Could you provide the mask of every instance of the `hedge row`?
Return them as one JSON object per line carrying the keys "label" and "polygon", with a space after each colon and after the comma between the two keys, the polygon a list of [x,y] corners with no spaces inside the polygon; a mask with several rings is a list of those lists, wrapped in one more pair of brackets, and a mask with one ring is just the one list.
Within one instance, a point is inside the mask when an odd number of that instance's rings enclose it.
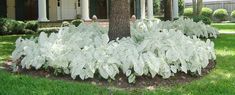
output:
{"label": "hedge row", "polygon": [[29,21],[25,22],[21,21],[17,21],[12,19],[4,18],[0,18],[0,35],[13,34],[28,34],[36,32],[38,29],[38,22],[36,21]]}
{"label": "hedge row", "polygon": [[[229,15],[226,9],[218,9],[213,12],[213,10],[209,8],[205,7],[203,8],[202,9],[202,10],[200,14],[201,17],[195,17],[197,18],[201,18],[205,19],[205,17],[212,19],[214,18],[215,19],[219,21],[224,21],[228,19]],[[186,8],[184,9],[184,13],[183,15],[187,17],[194,18],[195,18],[193,15],[193,8]],[[230,15],[232,18],[235,18],[235,9]]]}

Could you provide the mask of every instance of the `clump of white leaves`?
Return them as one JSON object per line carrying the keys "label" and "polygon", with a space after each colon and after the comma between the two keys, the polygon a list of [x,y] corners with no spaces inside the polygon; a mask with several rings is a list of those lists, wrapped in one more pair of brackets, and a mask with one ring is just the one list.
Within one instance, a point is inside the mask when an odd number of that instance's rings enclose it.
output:
{"label": "clump of white leaves", "polygon": [[200,21],[201,22],[195,22],[191,19],[185,19],[181,17],[177,20],[173,21],[152,21],[150,20],[146,21],[140,20],[135,22],[137,23],[134,23],[133,27],[140,30],[145,31],[159,30],[166,29],[173,29],[180,30],[186,35],[192,37],[194,36],[208,38],[210,37],[217,38],[218,33],[219,34],[218,30],[214,28],[209,25],[205,25],[204,23]]}
{"label": "clump of white leaves", "polygon": [[128,78],[129,83],[133,83],[136,76],[149,75],[153,77],[160,75],[164,78],[168,78],[173,75],[179,71],[187,73],[188,71],[197,73],[201,75],[201,69],[206,67],[210,60],[215,60],[216,58],[214,48],[214,44],[209,39],[205,42],[194,36],[193,38],[186,36],[179,30],[175,30],[173,29],[169,30],[163,29],[161,33],[157,30],[152,30],[148,32],[139,31],[132,27],[132,36],[114,41],[109,42],[109,40],[107,32],[108,30],[104,28],[101,28],[98,24],[94,23],[90,25],[82,24],[78,27],[72,26],[66,27],[62,27],[59,33],[53,33],[49,35],[45,33],[41,33],[38,38],[25,39],[19,38],[16,42],[16,48],[12,54],[13,63],[22,58],[20,65],[24,68],[29,69],[33,67],[37,69],[42,68],[43,65],[49,66],[55,69],[59,68],[63,70],[63,72],[67,74],[71,74],[71,77],[74,79],[79,76],[83,80],[89,78],[93,78],[96,72],[106,79],[110,78],[114,79],[117,74],[121,72],[125,74]]}

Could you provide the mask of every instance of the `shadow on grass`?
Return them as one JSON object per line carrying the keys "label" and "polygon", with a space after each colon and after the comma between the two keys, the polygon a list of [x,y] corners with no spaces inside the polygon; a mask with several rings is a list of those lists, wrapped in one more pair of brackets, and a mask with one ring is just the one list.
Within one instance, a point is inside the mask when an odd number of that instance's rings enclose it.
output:
{"label": "shadow on grass", "polygon": [[235,93],[235,81],[234,83],[235,77],[235,55],[229,55],[231,54],[225,55],[223,55],[217,54],[217,61],[216,68],[211,71],[210,73],[199,80],[196,80],[190,83],[182,85],[183,84],[180,84],[174,87],[163,87],[157,88],[154,92],[150,92],[147,90],[145,90],[145,93],[151,94],[172,95],[234,95]]}
{"label": "shadow on grass", "polygon": [[25,38],[29,38],[33,35],[6,35],[4,36],[0,36],[0,64],[4,62],[5,60],[9,59],[10,56],[15,47],[15,41],[20,37]]}

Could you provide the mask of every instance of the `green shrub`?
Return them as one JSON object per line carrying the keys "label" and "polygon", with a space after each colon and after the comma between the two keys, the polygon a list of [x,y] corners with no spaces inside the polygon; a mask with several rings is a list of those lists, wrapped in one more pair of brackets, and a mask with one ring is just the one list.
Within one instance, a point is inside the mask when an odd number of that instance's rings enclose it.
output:
{"label": "green shrub", "polygon": [[27,23],[26,21],[26,25],[25,29],[31,30],[35,32],[37,32],[39,26],[38,21],[28,21]]}
{"label": "green shrub", "polygon": [[36,33],[36,31],[30,30],[28,29],[24,29],[24,34],[31,34]]}
{"label": "green shrub", "polygon": [[4,19],[6,20],[4,24],[4,27],[7,29],[3,32],[6,32],[3,34],[20,34],[24,33],[25,23],[21,21],[18,21],[10,19]]}
{"label": "green shrub", "polygon": [[226,9],[218,9],[214,11],[213,16],[214,17],[219,20],[222,21],[226,20],[228,15],[228,13]]}
{"label": "green shrub", "polygon": [[7,28],[4,26],[4,25],[6,21],[4,18],[0,18],[0,34],[4,34],[4,30],[5,32]]}
{"label": "green shrub", "polygon": [[156,15],[160,12],[160,0],[154,0],[153,3],[153,14]]}
{"label": "green shrub", "polygon": [[14,32],[12,33],[20,34],[24,34],[25,33],[24,28],[25,30],[25,26],[26,24],[22,21],[14,21],[15,23],[15,25],[12,31]]}
{"label": "green shrub", "polygon": [[14,34],[22,33],[25,26],[24,22],[20,21],[18,21],[10,19],[5,19],[4,25],[2,25],[6,28],[5,31],[2,32],[6,32],[3,34],[13,34],[16,33]]}
{"label": "green shrub", "polygon": [[158,19],[162,21],[164,20],[164,16],[155,16],[154,18]]}
{"label": "green shrub", "polygon": [[205,7],[203,8],[202,9],[202,10],[200,14],[207,17],[211,18],[213,13],[213,10],[210,8]]}
{"label": "green shrub", "polygon": [[183,15],[187,17],[193,17],[193,8],[185,8],[184,11]]}
{"label": "green shrub", "polygon": [[[184,12],[184,8],[185,8],[184,5],[185,7],[185,3],[184,0],[178,0],[178,5],[179,11],[179,15],[182,16]],[[157,1],[158,1],[159,0],[157,0]]]}
{"label": "green shrub", "polygon": [[22,21],[17,21],[12,19],[6,18],[0,18],[0,33],[1,35],[10,34],[19,34],[32,33],[37,31],[38,27],[38,23],[35,21],[30,21],[26,23],[25,23]]}
{"label": "green shrub", "polygon": [[235,18],[235,11],[234,9],[231,13],[231,17],[234,18]]}
{"label": "green shrub", "polygon": [[62,27],[66,27],[70,25],[71,24],[67,21],[63,21],[62,23]]}
{"label": "green shrub", "polygon": [[194,16],[193,19],[194,22],[198,22],[201,21],[206,24],[210,25],[212,21],[211,20],[211,19],[205,16],[201,16],[203,15],[199,16]]}
{"label": "green shrub", "polygon": [[4,34],[10,34],[16,25],[15,26],[16,23],[10,19],[5,19],[4,25],[3,25],[6,29],[4,32],[3,30]]}
{"label": "green shrub", "polygon": [[38,31],[38,33],[44,32],[49,34],[52,33],[57,33],[58,32],[60,28],[52,27],[48,28],[40,28]]}
{"label": "green shrub", "polygon": [[76,26],[76,27],[80,25],[82,22],[81,20],[73,20],[72,19],[71,24]]}

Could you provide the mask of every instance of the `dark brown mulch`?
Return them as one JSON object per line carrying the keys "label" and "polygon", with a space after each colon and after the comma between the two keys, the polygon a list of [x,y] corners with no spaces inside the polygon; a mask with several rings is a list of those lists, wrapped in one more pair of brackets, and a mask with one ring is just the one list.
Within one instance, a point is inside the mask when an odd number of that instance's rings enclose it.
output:
{"label": "dark brown mulch", "polygon": [[[63,80],[75,82],[90,83],[96,85],[108,87],[114,87],[124,89],[131,89],[142,88],[153,89],[159,86],[173,86],[177,84],[183,84],[191,82],[191,81],[199,79],[207,74],[215,67],[216,63],[215,61],[210,61],[207,67],[203,69],[202,70],[202,74],[200,77],[199,75],[190,73],[186,74],[182,72],[179,72],[167,79],[164,79],[160,76],[155,76],[154,78],[147,76],[140,76],[136,78],[136,82],[132,84],[128,83],[128,79],[127,78],[124,74],[120,74],[116,75],[115,80],[110,80],[112,79],[107,80],[103,79],[97,74],[95,74],[95,78],[91,79],[81,80],[78,75],[77,80],[73,80],[70,76],[71,75],[61,74],[56,76],[53,72],[53,70],[41,70],[43,69],[38,70],[32,69],[28,70],[20,68],[19,69],[17,73],[22,74],[40,77],[45,77],[51,79],[59,80]],[[12,72],[12,68],[8,65],[11,64],[11,61],[9,61],[2,67],[5,67],[7,71]]]}

